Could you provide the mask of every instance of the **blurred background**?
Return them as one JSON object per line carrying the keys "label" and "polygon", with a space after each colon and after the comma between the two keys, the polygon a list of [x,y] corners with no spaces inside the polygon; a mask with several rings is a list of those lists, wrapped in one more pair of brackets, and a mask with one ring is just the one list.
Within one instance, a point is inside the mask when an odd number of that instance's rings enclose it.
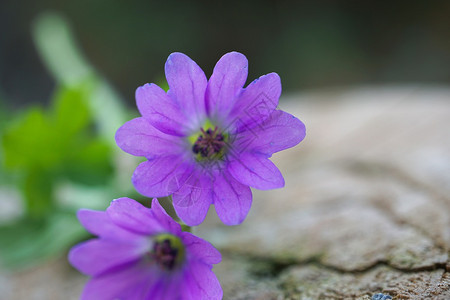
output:
{"label": "blurred background", "polygon": [[281,75],[285,91],[374,83],[448,83],[450,79],[450,3],[446,1],[277,1],[227,1],[218,4],[210,1],[110,1],[104,0],[58,1],[54,0],[26,1],[3,0],[0,5],[0,23],[2,30],[0,37],[0,79],[2,92],[15,107],[25,103],[46,102],[55,87],[55,80],[40,57],[33,42],[32,31],[33,21],[43,12],[51,10],[62,14],[70,23],[82,52],[95,69],[109,80],[126,101],[133,105],[135,87],[164,77],[163,67],[168,54],[175,51],[186,53],[200,65],[209,77],[215,63],[221,55],[232,50],[243,52],[250,60],[249,79],[274,71]]}
{"label": "blurred background", "polygon": [[119,151],[114,142],[114,132],[121,124],[137,115],[134,100],[135,88],[149,81],[165,86],[164,64],[169,53],[177,51],[185,53],[198,63],[209,77],[217,60],[228,51],[244,52],[249,61],[249,82],[265,73],[276,72],[281,76],[285,95],[370,85],[405,85],[449,86],[450,79],[450,1],[234,1],[216,3],[209,1],[110,1],[102,0],[58,1],[54,0],[26,1],[1,0],[0,8],[0,267],[7,269],[26,269],[50,258],[63,256],[69,247],[88,237],[75,218],[75,211],[81,207],[104,209],[111,199],[123,196],[144,200],[131,186],[130,177],[138,161]]}

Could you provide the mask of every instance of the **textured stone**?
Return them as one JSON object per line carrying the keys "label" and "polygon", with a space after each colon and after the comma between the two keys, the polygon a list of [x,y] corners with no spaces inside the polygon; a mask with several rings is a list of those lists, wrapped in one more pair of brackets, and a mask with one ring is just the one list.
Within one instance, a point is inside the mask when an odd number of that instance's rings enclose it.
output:
{"label": "textured stone", "polygon": [[319,266],[300,266],[291,268],[281,275],[280,281],[280,285],[284,291],[285,299],[371,299],[372,295],[380,292],[395,297],[395,299],[449,299],[450,291],[449,278],[448,273],[444,274],[444,270],[426,271],[410,273],[396,270],[386,266],[378,266],[366,272],[357,273],[359,272],[342,273]]}
{"label": "textured stone", "polygon": [[[321,273],[331,276],[335,269],[337,279],[366,274],[380,264],[385,264],[387,276],[413,275],[417,273],[423,278],[440,273],[442,278],[430,280],[428,288],[442,286],[448,275],[444,273],[450,247],[450,107],[450,91],[443,89],[406,88],[402,89],[362,89],[333,94],[305,94],[296,102],[286,102],[280,107],[302,118],[307,126],[307,138],[300,146],[275,155],[273,159],[283,172],[287,187],[274,191],[255,191],[252,210],[248,218],[238,229],[222,226],[213,213],[208,216],[207,221],[197,232],[227,252],[270,260],[278,264],[303,265],[308,262],[314,262],[322,266]],[[390,292],[401,297],[419,298],[429,292],[420,285],[407,286],[406,279],[393,286]],[[322,291],[317,284],[311,299],[340,298],[338,291]],[[361,287],[346,295],[350,297],[367,297],[378,290]],[[378,275],[377,284],[384,289],[387,282],[386,277]],[[447,291],[442,290],[430,296],[444,299]],[[345,284],[351,290],[353,284],[343,279],[339,288],[344,290]]]}
{"label": "textured stone", "polygon": [[3,288],[0,283],[1,299],[16,300],[24,299],[31,300],[62,300],[60,299],[74,300],[79,299],[83,287],[88,277],[83,276],[67,264],[65,257],[60,258],[52,260],[40,265],[34,266],[24,270],[13,272],[0,272],[0,274],[4,274],[4,278],[0,278],[1,281],[5,280],[6,284]]}
{"label": "textured stone", "polygon": [[278,280],[271,277],[272,266],[264,261],[257,261],[243,257],[225,254],[221,263],[214,267],[214,271],[218,277],[224,290],[224,299],[228,299],[245,300],[249,299],[268,300],[279,300],[284,299],[284,293],[278,286]]}
{"label": "textured stone", "polygon": [[[301,118],[307,126],[307,137],[298,147],[274,155],[273,160],[281,170],[286,180],[286,188],[272,191],[254,191],[253,208],[242,226],[225,227],[211,210],[204,224],[195,229],[195,233],[209,240],[223,252],[223,262],[214,268],[224,288],[224,299],[370,299],[373,294],[382,292],[400,299],[450,299],[450,262],[449,258],[450,238],[450,90],[442,88],[404,87],[400,88],[364,88],[286,96],[279,107]],[[76,299],[86,279],[69,268],[63,258],[19,273],[0,272],[0,291],[8,299]]]}

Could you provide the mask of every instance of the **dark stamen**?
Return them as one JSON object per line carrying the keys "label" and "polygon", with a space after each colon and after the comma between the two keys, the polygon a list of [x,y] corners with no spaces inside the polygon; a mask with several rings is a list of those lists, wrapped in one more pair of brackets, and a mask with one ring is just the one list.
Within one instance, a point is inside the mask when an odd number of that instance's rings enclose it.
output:
{"label": "dark stamen", "polygon": [[171,241],[167,239],[160,242],[155,242],[153,249],[153,251],[149,254],[152,259],[163,269],[168,270],[172,270],[175,266],[176,261],[178,252],[178,249],[171,246]]}
{"label": "dark stamen", "polygon": [[222,151],[226,144],[224,134],[220,133],[218,127],[216,126],[213,131],[210,127],[206,131],[201,127],[201,133],[194,144],[192,150],[195,154],[199,154],[202,158],[211,158]]}

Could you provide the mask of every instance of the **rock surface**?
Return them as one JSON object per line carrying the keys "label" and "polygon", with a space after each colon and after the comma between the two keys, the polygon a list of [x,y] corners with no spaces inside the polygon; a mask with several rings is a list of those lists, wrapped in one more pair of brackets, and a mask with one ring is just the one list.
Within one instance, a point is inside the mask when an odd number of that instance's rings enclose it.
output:
{"label": "rock surface", "polygon": [[[224,299],[370,299],[373,294],[382,292],[398,299],[450,299],[450,104],[450,90],[442,88],[407,87],[403,88],[363,88],[350,90],[304,94],[286,97],[279,107],[304,120],[307,127],[307,138],[297,147],[274,155],[273,160],[281,170],[286,180],[286,188],[270,191],[254,191],[253,207],[246,221],[238,227],[227,227],[220,223],[212,208],[204,224],[197,228],[195,233],[209,240],[222,251],[224,260],[214,268],[224,288]],[[77,299],[86,279],[68,267],[62,259],[18,273],[0,272],[0,289],[3,299]]]}
{"label": "rock surface", "polygon": [[[254,192],[254,203],[248,219],[238,228],[222,226],[213,214],[196,232],[230,255],[217,269],[219,276],[237,278],[234,283],[223,282],[228,299],[369,299],[374,293],[383,292],[401,299],[450,299],[449,273],[450,223],[450,90],[411,88],[360,89],[336,93],[303,95],[282,103],[281,108],[301,118],[307,126],[307,138],[297,147],[274,155],[273,159],[286,178],[286,188],[279,190]],[[241,279],[224,269],[236,255],[247,264],[237,263],[236,268],[244,268],[248,274]]]}

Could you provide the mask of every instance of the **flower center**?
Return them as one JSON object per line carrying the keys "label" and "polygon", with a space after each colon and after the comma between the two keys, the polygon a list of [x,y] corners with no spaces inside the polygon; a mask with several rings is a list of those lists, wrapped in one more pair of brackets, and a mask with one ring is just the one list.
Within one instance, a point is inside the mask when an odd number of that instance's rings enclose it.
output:
{"label": "flower center", "polygon": [[205,130],[201,127],[201,132],[192,147],[192,151],[196,154],[198,158],[203,159],[207,158],[208,159],[218,159],[222,157],[226,143],[226,136],[219,130],[217,126],[215,126],[214,129],[209,128]]}
{"label": "flower center", "polygon": [[151,260],[155,262],[161,269],[165,270],[170,271],[180,265],[184,258],[184,247],[181,242],[179,238],[170,234],[162,234],[155,237],[154,242],[153,250],[149,254]]}

